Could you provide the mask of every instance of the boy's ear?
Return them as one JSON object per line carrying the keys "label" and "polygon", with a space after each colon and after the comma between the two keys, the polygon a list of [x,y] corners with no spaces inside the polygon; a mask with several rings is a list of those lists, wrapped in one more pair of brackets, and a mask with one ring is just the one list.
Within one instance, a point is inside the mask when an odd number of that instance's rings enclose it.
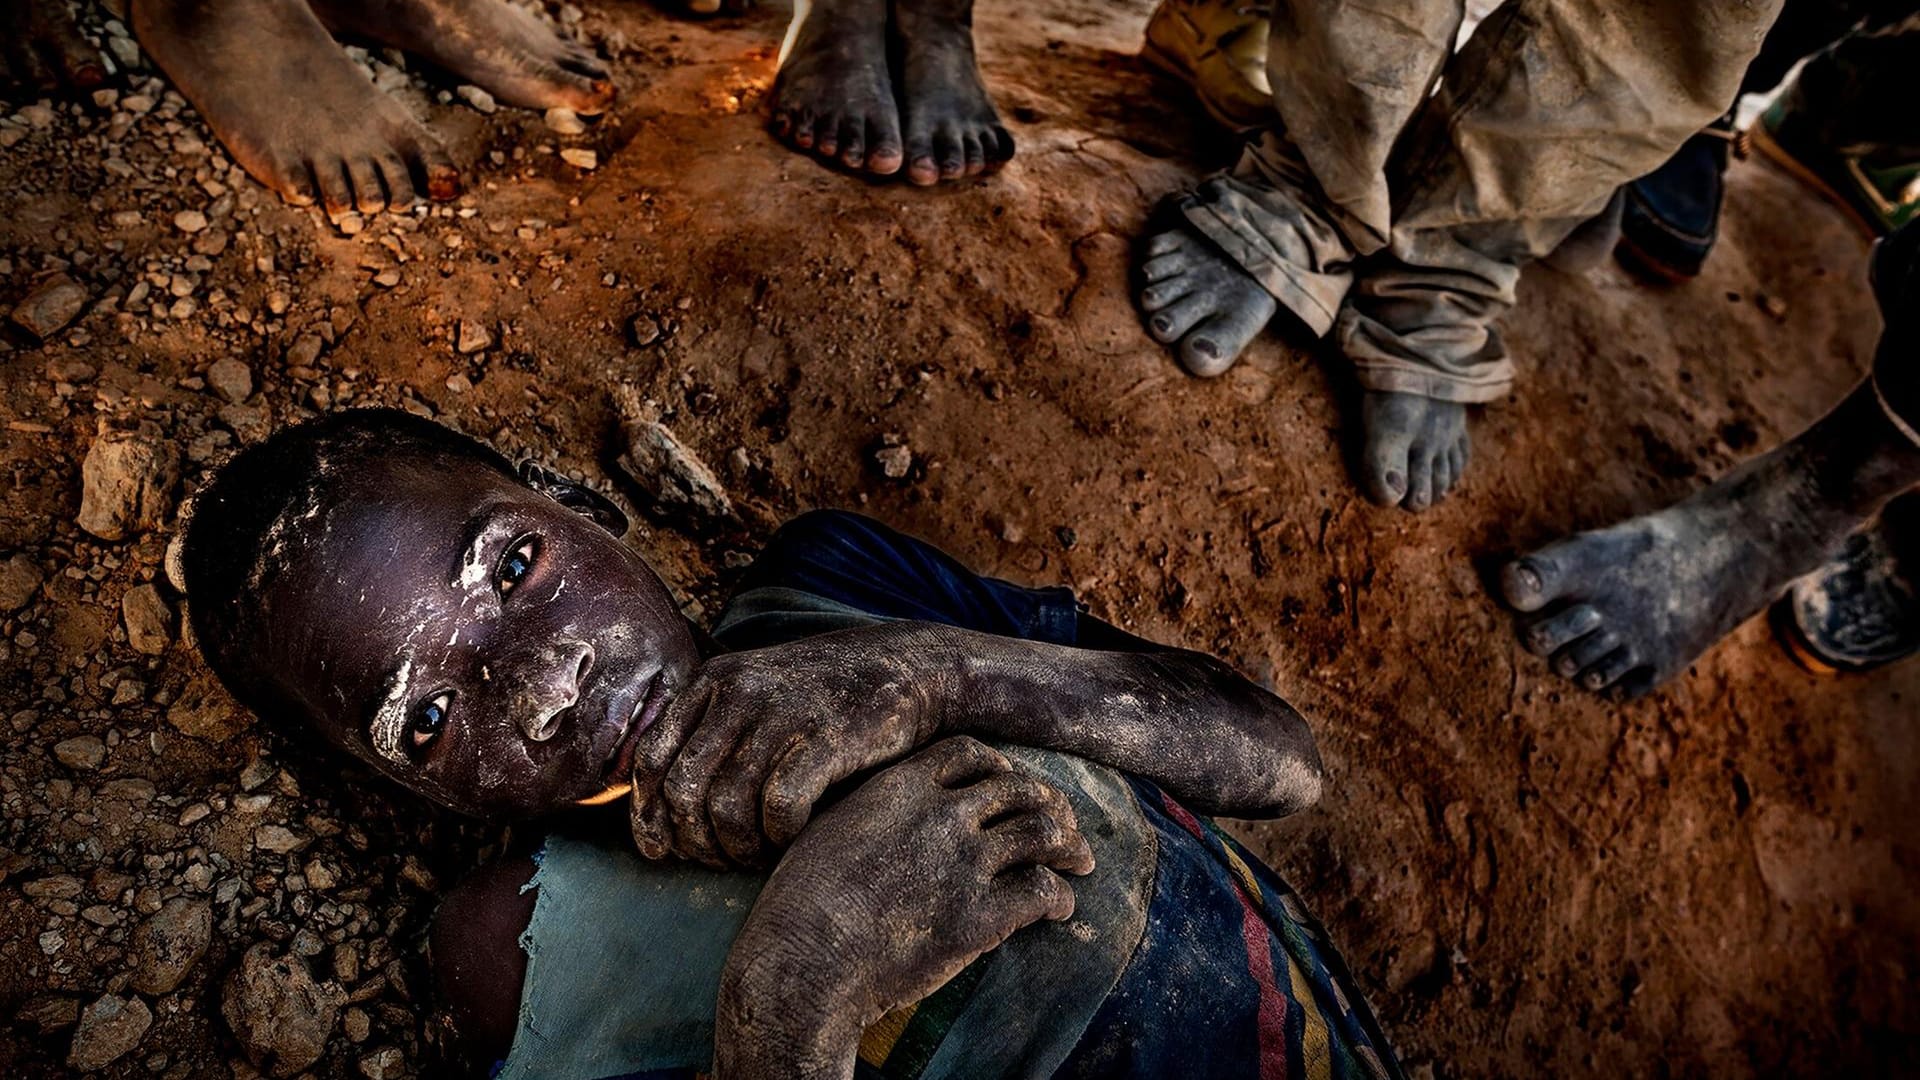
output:
{"label": "boy's ear", "polygon": [[523,482],[562,505],[593,520],[616,537],[623,537],[630,528],[629,519],[611,500],[588,487],[568,479],[532,461],[525,461],[519,466],[518,473]]}

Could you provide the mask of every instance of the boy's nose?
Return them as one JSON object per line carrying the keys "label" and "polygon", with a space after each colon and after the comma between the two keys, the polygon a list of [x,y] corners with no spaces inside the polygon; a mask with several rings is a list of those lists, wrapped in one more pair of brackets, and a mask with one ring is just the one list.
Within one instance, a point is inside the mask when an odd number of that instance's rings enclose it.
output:
{"label": "boy's nose", "polygon": [[545,742],[559,731],[565,711],[578,701],[582,686],[595,658],[592,646],[582,642],[571,642],[540,652],[536,669],[527,682],[522,708],[518,710],[522,731],[531,742]]}

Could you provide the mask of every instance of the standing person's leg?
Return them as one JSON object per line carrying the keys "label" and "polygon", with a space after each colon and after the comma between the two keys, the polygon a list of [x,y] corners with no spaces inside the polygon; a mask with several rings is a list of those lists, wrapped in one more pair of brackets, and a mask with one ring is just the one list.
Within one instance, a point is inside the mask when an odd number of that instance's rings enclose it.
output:
{"label": "standing person's leg", "polygon": [[1528,650],[1551,658],[1555,671],[1594,691],[1617,685],[1630,694],[1643,692],[1683,671],[1697,656],[1768,603],[1793,581],[1821,567],[1860,526],[1874,520],[1890,500],[1920,485],[1920,224],[1906,226],[1883,243],[1874,260],[1875,289],[1886,324],[1871,377],[1810,429],[1671,508],[1553,543],[1506,565],[1501,574],[1502,597],[1524,617],[1520,635]]}
{"label": "standing person's leg", "polygon": [[1336,333],[1365,390],[1362,471],[1366,489],[1378,501],[1420,510],[1456,484],[1465,458],[1465,406],[1504,397],[1514,369],[1491,323],[1512,305],[1521,263],[1549,253],[1578,225],[1601,211],[1619,185],[1655,168],[1689,137],[1728,108],[1781,0],[1729,3],[1708,0],[1509,0],[1478,29],[1453,62],[1392,164],[1397,212],[1389,246],[1361,269]]}
{"label": "standing person's leg", "polygon": [[1183,363],[1197,375],[1224,372],[1281,306],[1297,317],[1317,336],[1330,330],[1351,281],[1351,260],[1384,244],[1391,225],[1385,163],[1407,121],[1431,91],[1462,20],[1461,0],[1411,0],[1375,5],[1328,0],[1278,0],[1272,15],[1267,62],[1278,126],[1249,143],[1238,167],[1172,200],[1173,212],[1142,248],[1140,302],[1155,338],[1177,347]]}

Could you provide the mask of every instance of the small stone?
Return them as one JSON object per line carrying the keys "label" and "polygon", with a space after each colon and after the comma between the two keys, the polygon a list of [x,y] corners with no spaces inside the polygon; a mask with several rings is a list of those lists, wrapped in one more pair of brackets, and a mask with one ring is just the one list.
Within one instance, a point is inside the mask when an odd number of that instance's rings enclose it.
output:
{"label": "small stone", "polygon": [[177,819],[177,823],[181,826],[189,826],[209,816],[212,812],[210,806],[204,802],[195,802],[184,808]]}
{"label": "small stone", "polygon": [[338,218],[335,225],[344,236],[354,236],[365,230],[365,218],[358,212],[349,211]]}
{"label": "small stone", "polygon": [[456,338],[456,349],[459,354],[468,355],[485,350],[493,344],[494,337],[485,324],[474,320],[462,319],[459,323]]}
{"label": "small stone", "polygon": [[317,859],[311,859],[303,869],[303,875],[311,888],[318,890],[331,890],[337,883],[337,878],[333,871]]}
{"label": "small stone", "polygon": [[230,357],[215,361],[209,368],[207,376],[208,382],[221,397],[233,405],[242,403],[253,393],[253,380],[249,366],[242,361]]}
{"label": "small stone", "polygon": [[43,994],[28,999],[15,1013],[15,1020],[20,1023],[33,1026],[44,1036],[77,1023],[80,1013],[79,999],[51,994]]}
{"label": "small stone", "polygon": [[40,590],[44,577],[35,563],[24,554],[17,554],[0,563],[0,614],[9,614],[26,606]]}
{"label": "small stone", "polygon": [[75,321],[89,299],[86,289],[65,274],[57,273],[42,280],[12,311],[13,321],[40,340],[47,340]]}
{"label": "small stone", "polygon": [[208,220],[205,214],[201,211],[193,209],[186,209],[174,214],[173,225],[180,231],[192,235],[200,232],[208,226]]}
{"label": "small stone", "polygon": [[545,125],[551,130],[564,135],[580,135],[586,131],[586,125],[574,111],[563,107],[555,107],[547,110],[544,116]]}
{"label": "small stone", "polygon": [[427,893],[437,892],[437,879],[417,856],[409,854],[404,858],[399,874],[401,879]]}
{"label": "small stone", "polygon": [[288,365],[292,367],[309,367],[317,360],[324,348],[324,340],[317,334],[307,333],[299,336],[288,349],[285,358]]}
{"label": "small stone", "polygon": [[168,709],[167,722],[186,735],[212,741],[223,741],[244,730],[251,722],[249,717],[210,676],[196,676]]}
{"label": "small stone", "polygon": [[561,150],[559,156],[568,164],[584,170],[592,170],[597,168],[598,160],[597,153],[592,149],[569,147]]}
{"label": "small stone", "polygon": [[723,486],[708,466],[678,439],[672,430],[659,421],[657,410],[643,402],[635,388],[622,386],[615,389],[616,409],[620,412],[628,448],[617,464],[651,499],[656,510],[686,515],[696,530],[739,521]]}
{"label": "small stone", "polygon": [[85,1073],[102,1068],[135,1048],[152,1023],[152,1014],[146,1004],[137,997],[123,998],[107,994],[87,1006],[81,1013],[67,1061],[69,1067]]}
{"label": "small stone", "polygon": [[97,768],[104,760],[106,747],[100,738],[90,735],[83,735],[63,740],[55,744],[53,751],[57,760],[68,767],[79,770],[91,770]]}
{"label": "small stone", "polygon": [[368,1080],[398,1080],[411,1075],[407,1068],[403,1054],[397,1047],[385,1047],[359,1059],[357,1064],[358,1072]]}
{"label": "small stone", "polygon": [[463,101],[476,110],[484,114],[493,114],[497,108],[497,103],[491,94],[479,87],[464,83],[456,88],[455,93]]}
{"label": "small stone", "polygon": [[121,920],[122,916],[117,910],[107,905],[92,905],[81,911],[80,915],[85,920],[97,926],[110,927],[118,924]]}
{"label": "small stone", "polygon": [[344,996],[337,988],[316,983],[303,960],[294,956],[274,956],[271,944],[260,942],[249,949],[225,985],[221,1011],[252,1064],[278,1078],[293,1077],[319,1060],[336,1023]]}
{"label": "small stone", "polygon": [[373,279],[373,283],[383,288],[391,288],[397,286],[402,281],[402,276],[398,268],[387,268],[376,274]]}
{"label": "small stone", "polygon": [[49,876],[25,883],[22,887],[22,892],[29,897],[39,899],[72,899],[81,895],[84,890],[84,883],[76,876],[63,874]]}
{"label": "small stone", "polygon": [[196,238],[192,245],[192,249],[196,254],[213,258],[223,253],[229,245],[231,238],[230,234],[222,229],[215,228],[209,230]]}
{"label": "small stone", "polygon": [[445,379],[445,385],[449,391],[463,394],[472,390],[472,381],[465,375],[457,372]]}
{"label": "small stone", "polygon": [[874,454],[874,459],[884,476],[890,479],[903,479],[909,474],[913,461],[912,449],[904,445],[894,445],[881,447]]}
{"label": "small stone", "polygon": [[371,1018],[366,1012],[356,1006],[348,1008],[344,1013],[343,1028],[348,1038],[356,1044],[363,1043],[371,1034]]}
{"label": "small stone", "polygon": [[90,534],[105,540],[120,540],[131,534],[161,526],[174,509],[174,489],[180,480],[180,451],[174,443],[150,435],[131,433],[104,433],[95,439],[82,465],[82,498],[77,523]]}
{"label": "small stone", "polygon": [[119,707],[129,705],[141,700],[146,696],[147,685],[139,679],[125,678],[115,685],[111,702],[112,706]]}
{"label": "small stone", "polygon": [[135,968],[131,983],[135,989],[152,994],[165,994],[177,988],[208,947],[212,928],[211,906],[207,900],[181,897],[166,902],[159,911],[135,928],[131,939]]}
{"label": "small stone", "polygon": [[172,611],[153,584],[143,584],[128,590],[123,597],[121,606],[129,643],[138,652],[148,655],[161,655],[171,642]]}
{"label": "small stone", "polygon": [[277,854],[286,854],[298,851],[311,843],[311,839],[280,825],[270,824],[257,827],[254,834],[255,846],[261,850]]}
{"label": "small stone", "polygon": [[1788,303],[1782,298],[1773,294],[1763,293],[1757,297],[1758,303],[1763,312],[1776,321],[1784,320],[1788,312]]}
{"label": "small stone", "polygon": [[643,313],[637,315],[630,321],[629,328],[632,339],[637,346],[645,347],[654,343],[661,337],[662,329],[658,321],[649,315]]}

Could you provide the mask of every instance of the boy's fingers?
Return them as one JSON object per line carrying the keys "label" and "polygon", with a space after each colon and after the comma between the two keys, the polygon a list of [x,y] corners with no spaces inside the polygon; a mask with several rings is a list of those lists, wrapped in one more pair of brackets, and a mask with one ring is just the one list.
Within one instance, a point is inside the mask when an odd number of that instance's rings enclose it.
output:
{"label": "boy's fingers", "polygon": [[989,889],[989,903],[994,910],[1002,913],[1011,925],[1003,924],[1008,936],[1015,931],[1040,920],[1063,921],[1072,915],[1076,903],[1072,887],[1058,875],[1046,867],[1032,866],[1010,871],[995,877]]}
{"label": "boy's fingers", "polygon": [[[791,746],[769,772],[761,794],[761,820],[766,837],[776,848],[790,845],[813,815],[816,804],[830,786],[865,770],[899,760],[912,751],[914,734],[909,725],[897,724],[884,727],[875,737],[851,746],[834,733],[810,732]],[[970,738],[966,741],[989,755],[1000,756]],[[911,759],[916,765],[928,756],[929,750]],[[935,747],[961,740],[949,739]]]}
{"label": "boy's fingers", "polygon": [[724,865],[725,857],[714,831],[708,808],[708,794],[715,773],[736,744],[742,730],[756,714],[752,710],[727,707],[726,699],[716,690],[697,724],[667,771],[661,787],[672,819],[677,848],[681,854],[715,865]]}
{"label": "boy's fingers", "polygon": [[1065,815],[1043,811],[1035,811],[1006,819],[989,828],[988,836],[997,860],[996,872],[1022,865],[1038,865],[1074,875],[1084,875],[1094,869],[1094,859],[1090,848],[1070,812]]}
{"label": "boy's fingers", "polygon": [[941,739],[914,756],[912,764],[931,769],[934,781],[942,786],[950,788],[962,787],[994,774],[1011,771],[1012,765],[1003,755],[975,739],[962,735]]}

